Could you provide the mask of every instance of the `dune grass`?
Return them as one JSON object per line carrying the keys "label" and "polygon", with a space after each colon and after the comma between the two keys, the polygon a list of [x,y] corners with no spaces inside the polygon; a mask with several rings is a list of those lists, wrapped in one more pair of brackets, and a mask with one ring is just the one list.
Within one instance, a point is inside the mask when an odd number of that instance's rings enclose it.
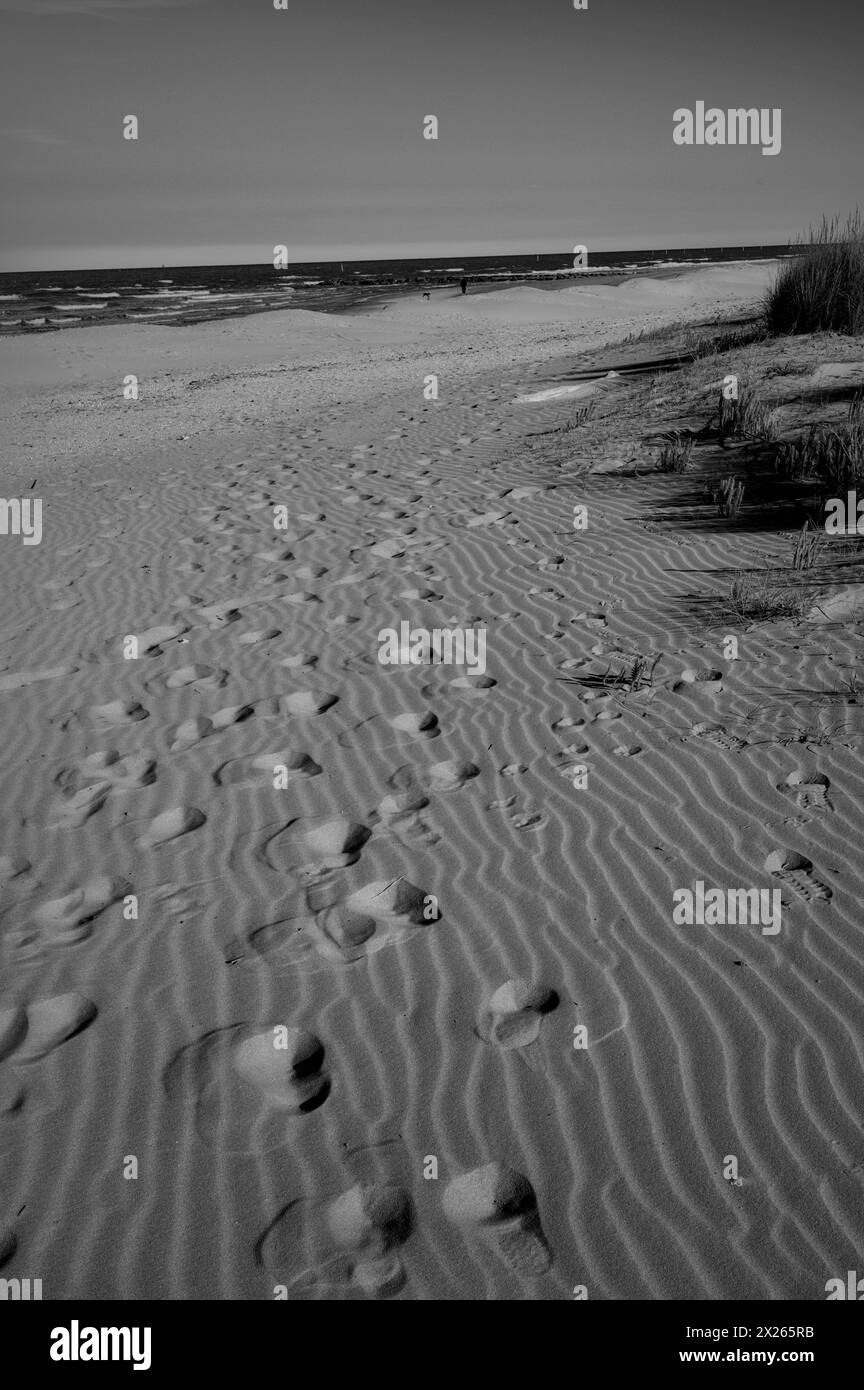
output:
{"label": "dune grass", "polygon": [[758,573],[741,571],[736,574],[724,605],[726,613],[735,620],[748,622],[790,618],[801,619],[807,600],[800,591],[778,583],[771,571]]}
{"label": "dune grass", "polygon": [[793,480],[813,480],[823,482],[835,493],[861,487],[864,483],[864,397],[857,392],[849,406],[847,420],[833,425],[812,425],[807,434],[796,440],[780,442],[774,466],[779,474]]}
{"label": "dune grass", "polygon": [[694,442],[692,436],[688,436],[672,440],[661,448],[656,467],[658,472],[668,472],[683,473],[691,467],[693,446]]}
{"label": "dune grass", "polygon": [[765,300],[764,312],[767,328],[774,335],[800,334],[823,331],[854,335],[864,333],[864,221],[858,209],[842,223],[838,217],[823,218],[819,227],[810,229],[806,250],[781,268]]}

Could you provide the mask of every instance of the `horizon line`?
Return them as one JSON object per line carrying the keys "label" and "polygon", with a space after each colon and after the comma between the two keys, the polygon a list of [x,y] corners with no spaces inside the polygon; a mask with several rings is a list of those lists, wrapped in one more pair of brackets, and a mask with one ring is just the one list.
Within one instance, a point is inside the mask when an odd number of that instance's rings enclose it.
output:
{"label": "horizon line", "polygon": [[[126,270],[146,271],[160,269],[184,270],[188,269],[271,268],[275,274],[282,274],[291,267],[317,265],[383,263],[394,261],[451,260],[461,257],[467,260],[501,258],[547,257],[561,255],[572,259],[573,249],[569,248],[561,251],[516,250],[479,252],[457,251],[439,254],[353,256],[335,255],[325,258],[296,260],[277,270],[271,261],[186,261],[173,263],[125,264],[90,266],[70,266],[48,265],[43,267],[14,270],[0,270],[1,275],[90,273]],[[644,252],[697,251],[755,250],[788,248],[808,244],[792,240],[783,242],[733,243],[702,245],[688,243],[638,247],[602,247],[593,252],[588,248],[588,256]]]}

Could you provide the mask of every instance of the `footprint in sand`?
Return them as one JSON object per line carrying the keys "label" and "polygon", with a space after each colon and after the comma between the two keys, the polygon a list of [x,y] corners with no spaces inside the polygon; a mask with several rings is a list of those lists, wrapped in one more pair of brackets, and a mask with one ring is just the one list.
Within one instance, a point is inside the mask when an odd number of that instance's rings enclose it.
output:
{"label": "footprint in sand", "polygon": [[555,754],[555,769],[558,775],[572,780],[577,770],[584,767],[583,759],[590,751],[588,744],[572,744]]}
{"label": "footprint in sand", "polygon": [[399,927],[419,926],[439,921],[442,916],[433,897],[401,876],[386,880],[376,880],[356,890],[346,900],[345,905],[349,912],[362,916],[367,916],[377,923]]}
{"label": "footprint in sand", "polygon": [[557,994],[544,986],[532,984],[524,979],[511,979],[495,991],[480,1014],[476,1031],[479,1037],[506,1049],[529,1046],[539,1036],[543,1015],[552,1011],[559,1002]]}
{"label": "footprint in sand", "polygon": [[538,562],[536,566],[538,573],[556,573],[565,562],[565,556],[557,554],[545,557]]}
{"label": "footprint in sand", "polygon": [[57,667],[34,671],[27,671],[0,675],[0,693],[11,692],[42,681],[58,679],[75,673],[79,669],[73,665],[62,665]]}
{"label": "footprint in sand", "polygon": [[239,788],[252,788],[275,789],[277,776],[282,781],[289,782],[298,779],[307,779],[321,774],[322,768],[306,751],[283,749],[273,753],[266,753],[230,760],[222,764],[212,775],[217,785],[232,785]]}
{"label": "footprint in sand", "polygon": [[584,611],[574,615],[570,622],[574,625],[580,623],[591,629],[603,629],[607,627],[608,623],[607,615],[601,610],[594,611]]}
{"label": "footprint in sand", "polygon": [[584,727],[587,722],[582,718],[566,716],[554,722],[551,727],[554,732],[560,729],[569,729],[573,728]]}
{"label": "footprint in sand", "polygon": [[[77,768],[62,769],[54,779],[64,792],[64,799],[58,804],[56,817],[51,823],[53,828],[77,828],[101,809],[112,791],[137,788],[155,782],[155,761],[143,753],[121,757],[118,751],[113,749],[94,753],[80,762]],[[87,782],[86,778],[97,778],[95,782]]]}
{"label": "footprint in sand", "polygon": [[233,1061],[235,1071],[261,1094],[267,1103],[290,1113],[306,1112],[322,1104],[330,1085],[328,1074],[322,1070],[325,1055],[323,1045],[313,1033],[293,1027],[278,1026],[268,1031],[256,1033],[244,1039],[234,1050]]}
{"label": "footprint in sand", "polygon": [[89,712],[94,723],[99,727],[115,727],[139,722],[149,717],[149,712],[140,703],[133,701],[125,701],[118,700],[104,704],[90,707]]}
{"label": "footprint in sand", "polygon": [[[426,586],[416,586],[400,591],[397,596],[408,601],[427,601],[429,602],[441,600],[444,595]],[[424,656],[428,656],[428,643],[425,644]]]}
{"label": "footprint in sand", "polygon": [[[551,599],[554,601],[565,601],[565,594],[553,587],[540,588],[535,586],[528,589],[528,595],[533,596],[540,596]],[[581,664],[581,662],[575,662],[572,664]]]}
{"label": "footprint in sand", "polygon": [[[288,1279],[289,1287],[295,1295],[304,1290],[332,1291],[358,1289],[371,1297],[386,1298],[399,1291],[405,1284],[406,1274],[399,1250],[409,1239],[413,1229],[414,1213],[409,1193],[396,1183],[359,1183],[326,1204],[315,1243],[317,1257],[315,1265],[292,1278],[290,1272],[298,1247],[296,1235],[290,1223],[276,1222],[262,1244],[262,1258],[267,1268],[278,1278]],[[310,1225],[309,1214],[305,1213],[304,1228]]]}
{"label": "footprint in sand", "polygon": [[481,514],[473,516],[464,523],[465,529],[474,529],[494,525],[499,525],[507,519],[512,517],[512,513],[505,509],[492,509]]}
{"label": "footprint in sand", "polygon": [[195,617],[203,619],[210,631],[217,631],[240,620],[242,615],[235,602],[231,600],[207,605],[194,605],[193,609]]}
{"label": "footprint in sand", "polygon": [[812,874],[813,864],[810,860],[794,851],[778,849],[768,855],[764,862],[764,868],[773,876],[778,877],[783,885],[787,885],[806,901],[817,900],[830,900],[833,895],[832,890]]}
{"label": "footprint in sand", "polygon": [[279,660],[278,664],[289,669],[294,669],[309,666],[313,666],[318,662],[319,658],[318,654],[302,651]]}
{"label": "footprint in sand", "polygon": [[332,1082],[324,1066],[325,1048],[315,1034],[295,1026],[235,1024],[208,1032],[177,1051],[165,1069],[162,1082],[166,1093],[166,1135],[185,1128],[191,1108],[198,1137],[234,1154],[260,1153],[284,1148],[289,1139],[291,1122],[299,1122],[325,1102]]}
{"label": "footprint in sand", "polygon": [[433,792],[448,792],[457,790],[464,786],[466,782],[479,775],[480,769],[473,763],[467,760],[449,759],[433,764],[428,768],[429,778],[429,790]]}
{"label": "footprint in sand", "polygon": [[312,690],[303,690],[294,692],[281,698],[279,702],[279,713],[300,717],[318,716],[328,710],[339,701],[339,696],[331,692]]}
{"label": "footprint in sand", "polygon": [[289,875],[306,884],[313,882],[334,871],[351,866],[359,860],[362,848],[373,833],[368,827],[345,816],[332,817],[300,818],[291,821],[271,834],[258,852],[258,856],[277,873]]}
{"label": "footprint in sand", "polygon": [[551,1265],[551,1255],[542,1230],[534,1190],[526,1177],[498,1162],[492,1162],[457,1177],[448,1184],[443,1195],[443,1210],[450,1220],[464,1227],[478,1229],[494,1246],[510,1268],[519,1274],[534,1277],[543,1274]]}
{"label": "footprint in sand", "polygon": [[709,742],[727,751],[736,751],[746,746],[747,740],[728,733],[723,725],[716,723],[700,722],[693,725],[691,731],[692,735]]}
{"label": "footprint in sand", "polygon": [[327,903],[327,888],[306,897],[314,917],[305,924],[305,929],[318,952],[326,958],[343,963],[351,963],[386,947],[405,941],[419,929],[440,920],[441,916],[432,896],[400,876],[391,880],[377,880],[351,894],[346,900]]}
{"label": "footprint in sand", "polygon": [[250,718],[254,713],[254,708],[250,703],[236,706],[230,706],[216,712],[211,716],[195,716],[178,725],[169,736],[171,740],[169,747],[169,752],[181,752],[191,748],[210,735]]}
{"label": "footprint in sand", "polygon": [[26,1032],[15,1053],[15,1061],[25,1063],[41,1059],[63,1043],[85,1029],[97,1014],[96,1006],[87,998],[76,992],[64,994],[35,1001],[26,1008]]}
{"label": "footprint in sand", "polygon": [[[369,548],[371,554],[384,559],[392,559],[401,558],[410,544],[409,540],[395,537],[373,543]],[[348,557],[353,557],[353,550]]]}
{"label": "footprint in sand", "polygon": [[388,831],[401,841],[403,831],[431,846],[439,843],[441,836],[421,817],[420,812],[429,806],[429,799],[409,769],[397,771],[387,782],[392,789],[369,815],[370,825]]}
{"label": "footprint in sand", "polygon": [[497,681],[492,677],[485,675],[466,675],[454,678],[450,683],[450,688],[463,692],[469,692],[473,695],[482,695],[497,685]]}
{"label": "footprint in sand", "polygon": [[394,729],[410,738],[424,738],[429,739],[437,737],[441,732],[437,715],[430,709],[415,712],[405,712],[391,719],[390,723]]}
{"label": "footprint in sand", "polygon": [[50,900],[30,911],[28,922],[8,934],[7,941],[19,955],[30,957],[44,948],[77,944],[91,935],[96,918],[111,905],[124,897],[131,889],[126,881],[103,876],[95,878],[62,897]]}
{"label": "footprint in sand", "polygon": [[145,656],[154,657],[161,656],[166,644],[180,637],[188,631],[188,627],[183,623],[179,624],[155,626],[138,633],[133,632],[120,634],[110,639],[106,645],[107,652],[115,654],[123,651],[127,636],[134,636],[137,642],[138,657]]}
{"label": "footprint in sand", "polygon": [[173,753],[184,751],[193,747],[214,731],[214,725],[212,720],[203,716],[195,716],[184,721],[170,733],[169,751]]}
{"label": "footprint in sand", "polygon": [[678,693],[694,687],[713,693],[721,690],[724,677],[722,672],[713,668],[689,668],[682,671],[671,687],[673,693]]}
{"label": "footprint in sand", "polygon": [[111,784],[106,780],[79,788],[76,792],[71,792],[57,806],[54,817],[49,823],[49,828],[66,829],[78,828],[103,807],[111,790]]}
{"label": "footprint in sand", "polygon": [[[82,760],[78,766],[81,775],[88,777],[94,776],[103,779],[116,789],[131,789],[152,784],[156,779],[156,762],[145,752],[123,755],[116,749],[108,749],[95,752]],[[60,781],[63,774],[59,774],[56,780]]]}
{"label": "footprint in sand", "polygon": [[301,590],[297,590],[292,592],[286,592],[281,596],[283,601],[294,605],[315,604],[320,604],[321,600],[319,596],[312,591]]}
{"label": "footprint in sand", "polygon": [[294,551],[281,544],[276,544],[272,550],[261,550],[253,552],[249,559],[272,564],[281,564],[293,562],[295,558]]}
{"label": "footprint in sand", "polygon": [[178,806],[166,811],[154,818],[138,841],[138,847],[146,849],[153,849],[179,838],[201,827],[206,821],[206,816],[201,810],[193,806]]}
{"label": "footprint in sand", "polygon": [[546,490],[539,485],[526,485],[511,489],[507,489],[501,494],[502,498],[506,498],[512,501],[524,500]]}
{"label": "footprint in sand", "polygon": [[24,1037],[27,1027],[27,1019],[25,1010],[17,1005],[0,1010],[0,1061],[8,1056],[18,1045]]}
{"label": "footprint in sand", "polygon": [[833,810],[827,794],[830,783],[828,777],[823,774],[804,772],[796,769],[776,789],[789,795],[793,796],[799,809],[812,811]]}
{"label": "footprint in sand", "polygon": [[465,783],[478,775],[480,770],[476,765],[466,760],[448,759],[420,769],[422,777],[414,766],[406,764],[398,768],[388,779],[389,794],[379,804],[376,815],[387,824],[425,808],[429,803],[427,793],[445,793],[460,789]]}
{"label": "footprint in sand", "polygon": [[540,828],[547,823],[547,817],[541,813],[521,812],[510,817],[510,821],[517,830]]}
{"label": "footprint in sand", "polygon": [[374,918],[362,912],[356,912],[344,903],[338,903],[334,906],[320,909],[306,926],[307,934],[318,953],[326,959],[337,960],[343,965],[361,959],[388,944],[388,937],[379,930]]}

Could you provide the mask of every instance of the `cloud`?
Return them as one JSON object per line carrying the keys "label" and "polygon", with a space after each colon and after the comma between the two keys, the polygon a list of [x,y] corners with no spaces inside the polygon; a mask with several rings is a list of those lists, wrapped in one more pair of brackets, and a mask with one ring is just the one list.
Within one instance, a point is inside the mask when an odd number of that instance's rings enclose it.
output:
{"label": "cloud", "polygon": [[29,15],[65,15],[116,16],[126,11],[167,9],[198,4],[201,0],[0,0],[0,12],[11,12]]}

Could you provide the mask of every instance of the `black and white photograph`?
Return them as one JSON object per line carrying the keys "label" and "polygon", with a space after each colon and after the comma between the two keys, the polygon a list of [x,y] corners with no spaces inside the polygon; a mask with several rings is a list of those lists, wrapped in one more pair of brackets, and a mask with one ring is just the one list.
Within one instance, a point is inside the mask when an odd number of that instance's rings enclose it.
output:
{"label": "black and white photograph", "polygon": [[628,1305],[684,1307],[664,1361],[817,1362],[807,1304],[864,1300],[864,287],[862,8],[850,0],[495,0],[0,0],[0,1303],[66,1304],[25,1364],[118,1361],[166,1373],[149,1304],[270,1304],[269,1337],[302,1336],[279,1302],[566,1302],[577,1347],[592,1303],[615,1304],[617,1336],[628,1342]]}

